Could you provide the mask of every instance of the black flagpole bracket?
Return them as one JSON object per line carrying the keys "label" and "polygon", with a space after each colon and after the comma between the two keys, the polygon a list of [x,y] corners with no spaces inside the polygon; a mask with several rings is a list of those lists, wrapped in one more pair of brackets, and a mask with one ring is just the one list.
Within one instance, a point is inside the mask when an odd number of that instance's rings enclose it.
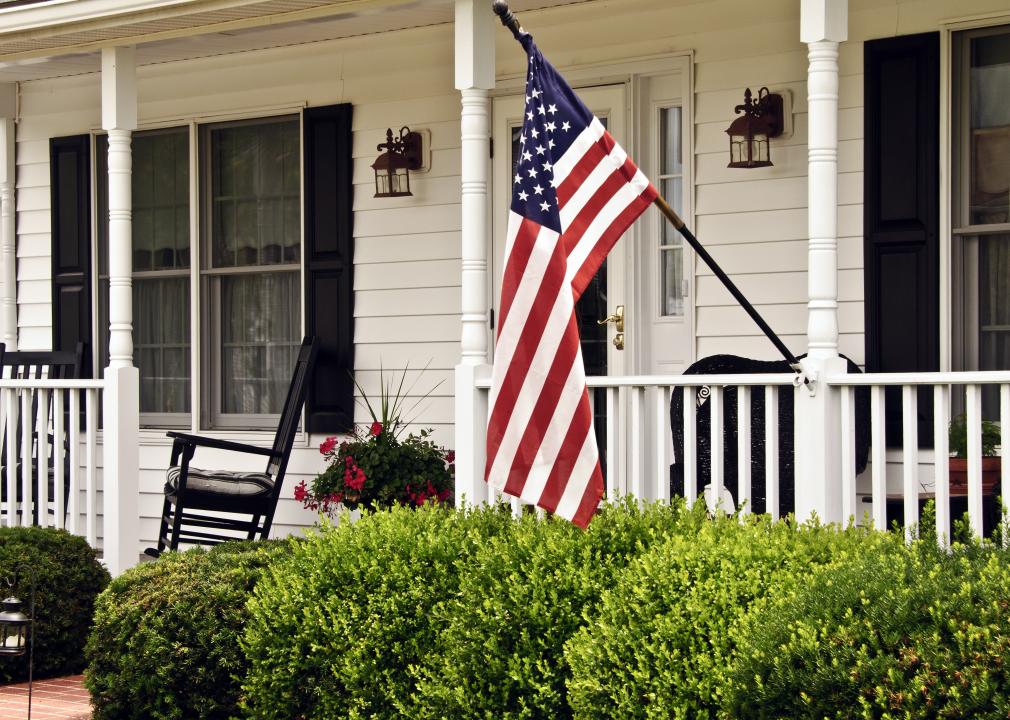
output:
{"label": "black flagpole bracket", "polygon": [[514,13],[510,9],[508,3],[504,0],[494,0],[493,5],[493,10],[498,17],[503,25],[511,31],[516,40],[520,40],[521,36],[525,33]]}

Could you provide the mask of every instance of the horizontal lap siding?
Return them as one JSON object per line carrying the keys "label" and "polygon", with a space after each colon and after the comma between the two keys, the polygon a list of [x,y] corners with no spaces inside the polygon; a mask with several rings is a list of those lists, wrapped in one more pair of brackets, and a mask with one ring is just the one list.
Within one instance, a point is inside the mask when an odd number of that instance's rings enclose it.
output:
{"label": "horizontal lap siding", "polygon": [[[433,427],[440,442],[451,443],[453,414],[452,370],[459,357],[460,318],[459,98],[452,84],[452,28],[444,27],[143,67],[138,70],[139,115],[141,124],[212,120],[222,114],[268,114],[264,109],[351,102],[354,106],[353,132],[355,235],[355,370],[367,395],[377,397],[383,379],[396,378],[404,368],[427,369],[419,379],[411,371],[407,385],[413,385],[405,409],[418,426]],[[23,83],[22,120],[18,129],[18,275],[19,323],[22,347],[48,348],[51,342],[49,177],[48,138],[86,132],[101,127],[99,77],[95,75]],[[375,199],[372,165],[388,125],[397,130],[402,124],[430,132],[431,171],[411,174],[412,198]],[[140,480],[142,548],[155,544],[170,446],[162,432],[144,430]],[[297,439],[275,521],[275,535],[297,532],[317,518],[292,499],[293,488],[302,480],[309,480],[324,467],[317,448],[322,436]],[[203,450],[193,460],[199,466],[262,471],[261,460]],[[262,445],[272,442],[268,433],[221,434]],[[357,421],[370,420],[366,409],[356,409]]]}

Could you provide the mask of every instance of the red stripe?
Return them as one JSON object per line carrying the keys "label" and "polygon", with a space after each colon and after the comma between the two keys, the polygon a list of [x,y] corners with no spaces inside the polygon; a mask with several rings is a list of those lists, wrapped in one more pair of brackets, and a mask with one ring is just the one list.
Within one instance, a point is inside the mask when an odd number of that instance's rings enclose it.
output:
{"label": "red stripe", "polygon": [[564,206],[601,161],[612,152],[616,143],[606,131],[603,136],[588,148],[556,190],[560,208]]}
{"label": "red stripe", "polygon": [[502,439],[535,353],[539,347],[549,316],[563,285],[566,272],[566,266],[561,243],[556,242],[551,257],[547,264],[541,284],[519,337],[511,361],[503,379],[488,424],[487,460],[485,478],[489,474]]}
{"label": "red stripe", "polygon": [[628,228],[655,199],[658,191],[650,184],[647,189],[618,214],[601,236],[573,278],[572,285],[574,300],[578,300],[598,270],[606,256]]}
{"label": "red stripe", "polygon": [[501,306],[497,326],[497,338],[501,335],[510,308],[527,267],[528,262],[540,230],[540,224],[525,218],[517,230],[516,236],[504,270],[501,297]]}
{"label": "red stripe", "polygon": [[505,492],[517,497],[521,495],[530,470],[539,451],[553,417],[558,408],[558,404],[576,358],[580,346],[577,323],[573,311],[553,362],[519,445],[510,470]]}
{"label": "red stripe", "polygon": [[597,462],[578,508],[572,519],[573,524],[581,528],[585,529],[595,513],[604,494],[604,486],[602,473],[599,462]]}
{"label": "red stripe", "polygon": [[613,197],[626,183],[618,169],[611,173],[577,214],[568,227],[563,229],[561,238],[565,246],[567,255],[570,256],[588,228],[596,217]]}
{"label": "red stripe", "polygon": [[567,433],[538,503],[539,506],[551,512],[555,512],[584,445],[592,431],[592,414],[587,390],[583,386],[582,395],[574,413]]}

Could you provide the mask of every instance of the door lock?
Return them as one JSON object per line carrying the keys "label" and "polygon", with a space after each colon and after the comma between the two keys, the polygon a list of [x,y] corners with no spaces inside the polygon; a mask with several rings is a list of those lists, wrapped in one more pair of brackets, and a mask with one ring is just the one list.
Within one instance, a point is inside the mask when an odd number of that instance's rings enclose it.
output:
{"label": "door lock", "polygon": [[615,312],[603,319],[598,320],[598,325],[604,325],[610,323],[615,324],[615,329],[619,336],[622,336],[622,345],[623,343],[624,321],[624,313],[625,309],[624,305],[619,305],[615,307]]}
{"label": "door lock", "polygon": [[617,333],[613,341],[613,344],[617,350],[623,350],[625,346],[625,338],[624,333]]}

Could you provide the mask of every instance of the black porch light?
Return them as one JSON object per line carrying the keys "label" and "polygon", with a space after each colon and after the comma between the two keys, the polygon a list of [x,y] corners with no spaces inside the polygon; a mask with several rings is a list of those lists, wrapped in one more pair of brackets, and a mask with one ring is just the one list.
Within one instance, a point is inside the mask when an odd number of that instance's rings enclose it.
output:
{"label": "black porch light", "polygon": [[422,165],[422,141],[420,133],[413,132],[406,126],[401,129],[398,137],[395,140],[391,129],[387,129],[386,142],[377,145],[377,150],[385,150],[371,166],[375,173],[375,183],[376,191],[374,197],[403,197],[412,195],[409,182],[409,171],[421,169]]}
{"label": "black porch light", "polygon": [[[0,658],[10,658],[23,656],[27,652],[29,656],[28,673],[28,720],[31,720],[34,653],[36,576],[32,566],[23,565],[16,569],[13,579],[8,578],[7,582],[11,592],[9,596],[0,602]],[[31,590],[29,614],[24,614],[22,601],[13,595],[14,588],[18,585],[18,578],[26,569],[31,579]]]}
{"label": "black porch light", "polygon": [[745,90],[744,103],[735,107],[735,112],[742,115],[735,119],[726,131],[730,141],[730,161],[727,167],[734,168],[745,168],[768,167],[773,165],[770,159],[770,139],[781,135],[783,130],[783,100],[781,95],[770,93],[767,87],[761,87],[755,100],[749,87]]}

